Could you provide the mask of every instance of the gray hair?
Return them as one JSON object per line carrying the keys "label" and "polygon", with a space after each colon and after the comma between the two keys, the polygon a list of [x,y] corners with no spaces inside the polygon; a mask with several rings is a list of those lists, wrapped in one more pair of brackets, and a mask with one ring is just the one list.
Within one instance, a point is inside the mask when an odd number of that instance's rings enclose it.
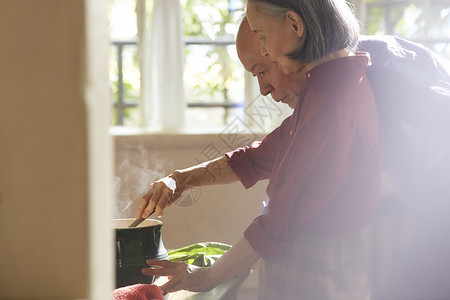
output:
{"label": "gray hair", "polygon": [[287,11],[293,11],[301,17],[305,30],[298,46],[295,50],[287,54],[290,59],[305,62],[311,62],[322,58],[329,53],[343,49],[347,49],[351,50],[355,48],[358,42],[359,34],[360,30],[358,21],[354,15],[352,10],[345,0],[247,0],[248,3],[253,3],[258,14],[269,17],[276,20],[284,20]]}

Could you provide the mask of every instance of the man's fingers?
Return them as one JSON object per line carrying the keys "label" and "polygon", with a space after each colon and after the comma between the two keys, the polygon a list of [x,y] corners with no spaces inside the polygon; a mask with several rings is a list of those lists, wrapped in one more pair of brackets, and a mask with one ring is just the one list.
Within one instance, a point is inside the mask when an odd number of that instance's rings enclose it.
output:
{"label": "man's fingers", "polygon": [[155,268],[149,267],[151,268],[144,268],[142,269],[142,273],[145,275],[164,276],[168,276],[168,272],[170,272],[171,271],[163,268]]}
{"label": "man's fingers", "polygon": [[146,208],[145,209],[142,216],[145,218],[149,217],[153,212],[154,214],[157,205],[161,200],[162,195],[162,191],[161,188],[153,188],[153,191]]}
{"label": "man's fingers", "polygon": [[168,207],[169,199],[171,199],[168,196],[160,198],[155,208],[155,214],[157,217],[161,217],[165,208]]}
{"label": "man's fingers", "polygon": [[[180,271],[179,267],[182,266],[180,263],[168,261],[169,260],[163,260],[147,259],[146,262],[150,267],[148,268],[143,268],[141,272],[145,275],[163,276],[167,276],[172,279],[169,281],[172,281],[174,277],[175,279],[178,277],[177,275]],[[172,288],[175,283],[175,281],[174,281],[168,286]]]}
{"label": "man's fingers", "polygon": [[151,197],[152,197],[153,191],[153,185],[151,185],[146,193],[142,196],[140,204],[135,216],[137,218],[141,217],[144,211],[148,204]]}
{"label": "man's fingers", "polygon": [[[143,195],[138,209],[136,213],[136,218],[142,217],[143,218],[148,218],[153,212],[156,216],[161,217],[165,208],[170,206],[171,202],[173,202],[174,192],[176,189],[176,181],[170,177],[166,177],[162,179],[151,184],[147,192]],[[178,197],[178,195],[174,197]]]}
{"label": "man's fingers", "polygon": [[[165,208],[169,206],[170,200],[173,196],[173,191],[165,186],[163,186],[157,190],[158,195],[154,195],[155,198],[159,200],[155,201],[155,206],[153,207],[155,215],[159,217],[161,217]],[[153,198],[153,196],[151,200],[152,202]]]}
{"label": "man's fingers", "polygon": [[157,267],[164,268],[168,268],[177,264],[178,263],[167,260],[150,259],[146,259],[146,261],[147,265]]}
{"label": "man's fingers", "polygon": [[139,207],[136,213],[135,218],[139,218],[141,217],[144,210],[148,203],[148,199],[144,195],[141,200]]}
{"label": "man's fingers", "polygon": [[163,285],[159,287],[163,290],[163,293],[167,293],[174,292],[180,290],[179,286],[178,288],[177,286],[180,281],[181,280],[172,278],[173,279],[171,279]]}

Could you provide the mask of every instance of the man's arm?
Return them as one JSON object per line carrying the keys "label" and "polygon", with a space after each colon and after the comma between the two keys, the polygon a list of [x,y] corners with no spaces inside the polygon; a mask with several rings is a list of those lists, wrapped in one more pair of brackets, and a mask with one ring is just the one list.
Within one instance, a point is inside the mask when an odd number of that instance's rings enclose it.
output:
{"label": "man's arm", "polygon": [[231,183],[240,180],[229,165],[228,159],[225,155],[218,158],[186,169],[178,170],[167,176],[151,184],[147,192],[142,197],[140,205],[136,214],[136,218],[142,217],[147,218],[154,212],[156,216],[162,216],[163,210],[171,205],[174,201],[180,197],[182,193],[192,188],[207,185],[215,185]]}
{"label": "man's arm", "polygon": [[183,192],[191,188],[206,185],[217,185],[230,183],[240,180],[229,165],[228,159],[225,155],[219,158],[185,169],[176,171],[168,176],[175,180],[177,184],[177,192]]}

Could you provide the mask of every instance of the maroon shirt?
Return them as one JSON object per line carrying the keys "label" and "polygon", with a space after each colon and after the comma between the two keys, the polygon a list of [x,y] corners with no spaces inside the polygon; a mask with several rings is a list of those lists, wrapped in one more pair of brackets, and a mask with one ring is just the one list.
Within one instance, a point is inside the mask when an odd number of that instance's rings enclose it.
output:
{"label": "maroon shirt", "polygon": [[259,255],[263,258],[279,255],[290,243],[291,238],[301,229],[305,228],[310,231],[319,234],[331,235],[350,232],[370,223],[376,211],[380,181],[380,148],[379,125],[373,94],[365,74],[370,59],[365,53],[353,56],[341,58],[324,63],[314,68],[307,74],[308,85],[293,114],[261,142],[254,143],[251,147],[240,148],[227,154],[232,168],[246,188],[253,186],[257,181],[269,178],[267,193],[270,199],[267,213],[257,217],[246,230],[244,236]]}

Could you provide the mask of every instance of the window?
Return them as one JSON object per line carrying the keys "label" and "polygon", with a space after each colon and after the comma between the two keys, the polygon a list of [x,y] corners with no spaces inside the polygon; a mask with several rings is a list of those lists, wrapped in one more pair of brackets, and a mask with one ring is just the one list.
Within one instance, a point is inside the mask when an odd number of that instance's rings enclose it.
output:
{"label": "window", "polygon": [[369,35],[381,34],[394,35],[408,39],[422,44],[426,46],[445,57],[450,59],[450,0],[444,0],[355,0],[354,3],[359,9],[359,18],[362,24],[363,33]]}
{"label": "window", "polygon": [[110,83],[114,104],[112,125],[135,126],[139,123],[138,100],[140,92],[140,76],[139,67],[137,59],[137,23],[135,10],[136,0],[110,0],[109,10],[110,30],[110,37],[111,43],[109,57],[109,73]]}
{"label": "window", "polygon": [[244,70],[237,57],[235,46],[235,37],[238,27],[240,12],[230,9],[228,0],[181,0],[185,46],[184,88],[187,106],[186,113],[187,124],[197,127],[206,124],[217,127],[226,124],[236,117],[244,118],[242,114],[245,103],[244,91],[245,87],[244,80]]}
{"label": "window", "polygon": [[[183,29],[183,51],[184,59],[183,76],[185,108],[183,113],[187,126],[202,128],[220,128],[233,121],[237,118],[250,124],[247,108],[259,94],[259,90],[254,80],[242,67],[237,57],[234,42],[242,9],[241,0],[180,0],[181,13]],[[110,0],[109,14],[111,22],[110,82],[114,101],[114,110],[113,125],[140,127],[143,119],[138,44],[138,28],[139,3],[146,3],[145,17],[151,18],[151,8],[154,2],[167,0]],[[387,0],[353,0],[358,17],[361,21],[363,34],[391,34],[421,43],[450,59],[450,11],[449,0],[417,0],[413,1]],[[289,111],[280,106],[278,116],[273,120],[276,125]],[[265,124],[264,131],[272,128],[274,124]],[[158,101],[165,101],[164,97],[159,97]]]}
{"label": "window", "polygon": [[[237,31],[240,17],[242,13],[240,1],[216,0],[181,0],[184,41],[184,72],[183,76],[184,92],[186,107],[185,111],[186,123],[193,127],[207,126],[219,128],[237,117],[244,119],[245,95],[258,94],[254,83],[245,84],[245,71],[238,59],[235,48],[235,35]],[[114,102],[114,116],[112,121],[113,125],[128,126],[139,126],[141,114],[139,112],[140,82],[137,38],[138,34],[136,13],[138,0],[110,0],[109,12],[111,32],[110,67],[110,79]],[[152,5],[153,1],[147,1],[147,8]],[[147,16],[151,16],[151,12],[146,11]],[[249,81],[254,80],[248,75]],[[254,90],[248,93],[248,89]]]}

